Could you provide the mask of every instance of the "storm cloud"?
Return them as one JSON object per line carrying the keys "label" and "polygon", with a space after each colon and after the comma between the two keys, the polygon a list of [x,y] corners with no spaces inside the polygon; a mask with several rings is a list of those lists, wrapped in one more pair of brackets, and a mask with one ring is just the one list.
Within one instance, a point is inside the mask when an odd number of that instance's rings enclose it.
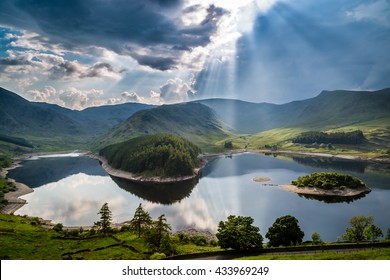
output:
{"label": "storm cloud", "polygon": [[[210,5],[203,21],[197,25],[185,26],[182,21],[178,20],[185,11],[181,10],[184,1],[178,0],[165,1],[161,0],[148,0],[138,1],[118,0],[108,1],[86,0],[81,1],[75,0],[64,1],[60,0],[35,0],[17,1],[5,0],[0,3],[2,14],[0,18],[0,25],[11,26],[39,34],[41,40],[46,43],[62,45],[65,49],[82,51],[83,46],[99,46],[113,51],[119,54],[132,56],[139,64],[163,71],[174,68],[183,52],[188,51],[195,47],[207,45],[210,41],[210,37],[216,32],[218,21],[225,13],[223,9]],[[160,56],[131,51],[135,49],[148,49],[153,48],[165,54]]]}

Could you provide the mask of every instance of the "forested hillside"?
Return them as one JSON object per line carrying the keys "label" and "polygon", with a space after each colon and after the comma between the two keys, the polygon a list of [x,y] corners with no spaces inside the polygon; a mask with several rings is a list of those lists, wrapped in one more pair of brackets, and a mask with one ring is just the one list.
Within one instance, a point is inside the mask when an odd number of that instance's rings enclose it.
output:
{"label": "forested hillside", "polygon": [[181,137],[163,133],[158,134],[142,136],[129,140],[125,142],[112,145],[106,147],[100,151],[100,155],[105,157],[112,167],[133,173],[140,174],[147,176],[153,176],[172,177],[188,175],[192,175],[198,164],[198,157],[200,150],[196,145]]}

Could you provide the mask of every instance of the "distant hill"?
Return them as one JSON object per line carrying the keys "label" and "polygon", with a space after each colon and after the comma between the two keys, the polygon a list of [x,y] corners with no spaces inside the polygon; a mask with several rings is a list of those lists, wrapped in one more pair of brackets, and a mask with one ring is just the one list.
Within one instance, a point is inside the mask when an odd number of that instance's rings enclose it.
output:
{"label": "distant hill", "polygon": [[81,111],[72,110],[51,104],[35,102],[31,102],[14,93],[3,88],[0,88],[0,134],[29,140],[34,147],[42,147],[42,149],[81,148],[85,148],[89,142],[97,136],[105,133],[115,125],[126,119],[137,111],[148,108],[153,108],[154,106],[142,104],[132,103],[88,108]]}
{"label": "distant hill", "polygon": [[27,101],[18,95],[2,88],[0,88],[0,131],[2,134],[13,135],[22,135],[45,136],[49,137],[60,134],[77,134],[81,133],[80,124],[67,116],[48,107],[40,106],[40,104]]}
{"label": "distant hill", "polygon": [[188,139],[203,148],[213,144],[216,140],[220,140],[228,135],[222,123],[217,118],[213,110],[206,106],[195,102],[190,103],[186,103],[170,105],[165,105],[152,109],[139,111],[104,135],[98,138],[95,142],[95,146],[101,148],[113,143],[121,142],[138,136],[163,132],[179,135]]}
{"label": "distant hill", "polygon": [[253,103],[237,100],[213,99],[197,101],[212,108],[216,113],[219,119],[225,123],[236,133],[245,133],[252,134],[277,128],[300,127],[305,127],[313,129],[322,129],[325,127],[335,127],[358,123],[390,116],[390,88],[372,92],[362,91],[346,91],[342,90],[332,91],[325,91],[313,98],[300,101],[296,101],[280,105],[264,103]]}
{"label": "distant hill", "polygon": [[[5,140],[0,140],[0,150],[15,149],[16,143],[28,143],[16,148],[25,151],[31,145],[37,150],[82,149],[92,148],[96,151],[108,145],[124,141],[138,136],[165,132],[182,136],[190,140],[206,151],[223,146],[223,142],[227,139],[244,146],[248,143],[251,148],[290,140],[305,131],[331,131],[336,129],[362,130],[366,138],[379,149],[386,149],[390,142],[390,88],[377,91],[324,91],[314,98],[279,105],[266,103],[254,103],[237,100],[219,99],[202,100],[179,104],[156,106],[134,103],[87,108],[81,111],[71,110],[53,104],[30,102],[15,94],[0,87],[0,133]],[[238,134],[252,134],[251,139]]]}

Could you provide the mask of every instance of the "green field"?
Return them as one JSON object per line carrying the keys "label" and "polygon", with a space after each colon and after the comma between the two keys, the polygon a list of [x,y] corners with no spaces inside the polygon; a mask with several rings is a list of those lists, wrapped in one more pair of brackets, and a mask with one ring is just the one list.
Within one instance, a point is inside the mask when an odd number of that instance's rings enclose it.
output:
{"label": "green field", "polygon": [[263,255],[239,258],[239,260],[390,260],[390,248],[384,248],[382,249],[376,249],[358,250],[350,252],[342,252],[341,250],[338,252],[313,253],[301,254],[265,254]]}
{"label": "green field", "polygon": [[[149,259],[152,254],[147,244],[143,238],[138,238],[136,234],[128,231],[122,231],[118,230],[109,236],[90,235],[87,230],[81,231],[77,229],[69,231],[65,239],[65,232],[57,232],[44,225],[37,225],[38,218],[30,218],[11,215],[0,214],[0,260],[8,259],[15,260],[21,259],[28,260],[59,260],[69,256],[73,259],[104,260],[119,259],[129,259],[133,260],[142,259]],[[197,246],[193,244],[187,244],[185,245],[177,244],[176,247],[177,254],[200,253],[199,252],[220,250],[220,247],[207,245],[203,246]],[[72,237],[76,232],[79,237]]]}

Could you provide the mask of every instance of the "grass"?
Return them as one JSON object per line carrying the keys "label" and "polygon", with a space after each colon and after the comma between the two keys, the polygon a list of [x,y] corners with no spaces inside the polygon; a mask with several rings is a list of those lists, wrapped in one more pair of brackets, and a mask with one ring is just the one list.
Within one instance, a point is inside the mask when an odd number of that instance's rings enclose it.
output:
{"label": "grass", "polygon": [[238,258],[240,260],[390,260],[390,248],[382,248],[380,249],[375,249],[359,250],[352,252],[345,253],[339,252],[328,252],[312,254],[280,254],[276,255],[268,254],[248,257]]}
{"label": "grass", "polygon": [[[145,251],[144,245],[142,239],[136,240],[135,235],[128,233],[120,233],[114,234],[115,238],[111,237],[97,236],[86,239],[63,239],[59,238],[62,234],[58,233],[53,230],[29,224],[31,219],[24,217],[10,215],[0,214],[0,259],[11,259],[16,260],[20,259],[35,260],[60,260],[64,254],[70,254],[74,259],[143,259],[148,257]],[[134,247],[139,249],[133,250],[123,244]]]}
{"label": "grass", "polygon": [[[31,218],[12,215],[0,214],[0,259],[22,260],[58,260],[62,259],[64,255],[69,255],[74,259],[102,260],[129,259],[133,260],[148,259],[152,253],[149,249],[147,244],[143,238],[139,238],[130,231],[117,232],[110,236],[91,236],[87,238],[63,238],[64,232],[58,233],[54,230],[31,224]],[[177,254],[185,254],[205,252],[220,250],[220,247],[204,246],[197,246],[193,244],[188,244],[184,245],[178,244],[176,246]]]}

